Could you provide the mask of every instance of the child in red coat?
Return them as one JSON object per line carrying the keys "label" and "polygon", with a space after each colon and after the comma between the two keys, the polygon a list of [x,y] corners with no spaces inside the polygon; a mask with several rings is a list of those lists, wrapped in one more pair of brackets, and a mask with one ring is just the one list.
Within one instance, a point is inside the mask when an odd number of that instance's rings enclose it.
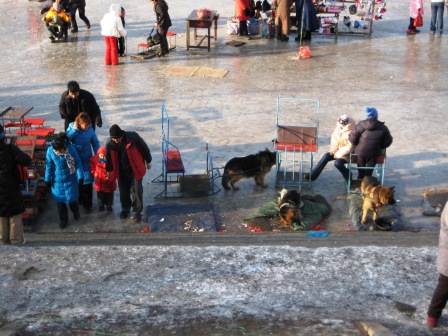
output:
{"label": "child in red coat", "polygon": [[94,187],[97,192],[97,197],[100,211],[104,211],[106,206],[107,211],[112,211],[112,207],[114,195],[117,186],[116,183],[116,179],[117,179],[115,171],[110,172],[110,177],[107,176],[106,167],[106,147],[100,147],[96,155],[91,158],[90,165],[90,172],[94,175],[95,179]]}

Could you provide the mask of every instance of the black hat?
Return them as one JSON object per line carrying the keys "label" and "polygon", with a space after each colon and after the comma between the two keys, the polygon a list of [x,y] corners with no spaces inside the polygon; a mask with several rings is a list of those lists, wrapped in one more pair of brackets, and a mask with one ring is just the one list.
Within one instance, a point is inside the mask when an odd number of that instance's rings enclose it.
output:
{"label": "black hat", "polygon": [[115,124],[110,127],[109,132],[111,138],[119,138],[123,136],[124,135],[124,131],[122,131],[120,127],[117,125]]}

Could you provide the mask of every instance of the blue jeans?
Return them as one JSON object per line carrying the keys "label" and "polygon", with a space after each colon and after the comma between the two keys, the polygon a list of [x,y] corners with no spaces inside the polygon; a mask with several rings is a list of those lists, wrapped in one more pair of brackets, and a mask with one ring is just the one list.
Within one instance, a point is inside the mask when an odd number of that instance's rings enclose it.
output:
{"label": "blue jeans", "polygon": [[316,180],[327,164],[327,163],[331,161],[335,161],[334,164],[335,166],[340,172],[343,176],[346,182],[348,181],[349,177],[349,172],[348,168],[346,168],[347,161],[341,158],[337,159],[333,158],[335,157],[328,152],[321,158],[319,162],[315,167],[311,175],[311,180],[314,181]]}
{"label": "blue jeans", "polygon": [[433,32],[435,32],[437,28],[437,23],[438,25],[439,31],[442,32],[443,30],[443,16],[444,12],[445,2],[431,2],[431,14],[432,12],[430,30]]}

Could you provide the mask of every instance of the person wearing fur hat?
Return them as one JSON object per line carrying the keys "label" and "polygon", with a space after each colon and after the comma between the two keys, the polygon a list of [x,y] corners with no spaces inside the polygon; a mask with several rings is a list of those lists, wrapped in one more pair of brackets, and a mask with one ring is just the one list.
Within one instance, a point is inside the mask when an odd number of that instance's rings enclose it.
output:
{"label": "person wearing fur hat", "polygon": [[349,161],[349,157],[352,147],[348,137],[355,125],[355,120],[346,114],[339,116],[336,127],[332,134],[330,148],[329,152],[325,153],[319,162],[312,171],[311,176],[305,173],[305,179],[308,180],[315,181],[319,176],[329,161],[335,161],[334,165],[340,172],[347,183],[350,177],[349,175],[349,171],[346,165]]}
{"label": "person wearing fur hat", "polygon": [[0,245],[11,244],[21,244],[25,243],[22,219],[22,215],[25,209],[22,197],[22,193],[19,180],[17,176],[18,174],[17,164],[24,166],[28,166],[31,162],[30,156],[23,152],[16,146],[5,142],[5,136],[4,127],[0,124]]}
{"label": "person wearing fur hat", "polygon": [[367,119],[358,122],[352,131],[349,136],[349,140],[354,147],[355,145],[355,153],[357,156],[357,164],[358,168],[373,168],[371,169],[358,169],[358,179],[361,180],[366,176],[372,176],[374,168],[377,162],[377,158],[383,154],[386,148],[387,148],[393,143],[393,138],[388,128],[385,123],[378,120],[378,113],[375,107],[366,107],[366,113]]}
{"label": "person wearing fur hat", "polygon": [[106,171],[110,179],[110,174],[113,170],[117,171],[118,185],[120,193],[120,200],[122,208],[120,215],[121,220],[127,218],[132,208],[134,222],[138,223],[142,220],[143,200],[143,190],[142,181],[147,169],[151,168],[152,157],[148,146],[138,133],[129,131],[124,131],[117,125],[115,124],[110,127],[109,131],[110,137],[107,141],[106,146]]}

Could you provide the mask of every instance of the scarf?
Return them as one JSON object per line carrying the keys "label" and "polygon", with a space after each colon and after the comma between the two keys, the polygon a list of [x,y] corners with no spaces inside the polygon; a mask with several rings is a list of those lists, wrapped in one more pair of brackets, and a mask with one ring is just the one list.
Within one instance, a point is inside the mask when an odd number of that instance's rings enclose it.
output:
{"label": "scarf", "polygon": [[53,151],[56,155],[60,156],[64,156],[68,167],[70,171],[70,175],[74,174],[76,172],[76,168],[74,159],[67,149],[66,149],[64,153],[57,153],[54,149]]}

